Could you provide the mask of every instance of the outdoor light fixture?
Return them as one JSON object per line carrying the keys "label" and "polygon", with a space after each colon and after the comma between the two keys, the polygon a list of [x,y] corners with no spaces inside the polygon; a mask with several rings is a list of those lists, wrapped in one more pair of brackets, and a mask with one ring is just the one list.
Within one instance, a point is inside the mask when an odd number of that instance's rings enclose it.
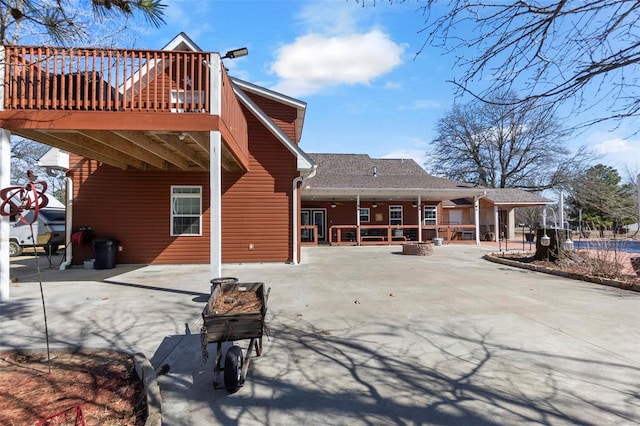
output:
{"label": "outdoor light fixture", "polygon": [[540,239],[540,244],[545,247],[546,247],[550,246],[551,240],[547,233],[546,220],[547,216],[546,211],[547,213],[547,209],[550,209],[554,216],[555,223],[557,220],[554,210],[547,206],[543,206],[542,211],[543,220],[544,234]]}
{"label": "outdoor light fixture", "polygon": [[414,201],[412,205],[413,207],[417,207],[418,205],[417,201]]}
{"label": "outdoor light fixture", "polygon": [[547,235],[546,234],[546,230],[545,228],[545,233],[543,237],[541,237],[540,242],[541,245],[545,247],[548,247],[550,244],[551,240],[549,236]]}
{"label": "outdoor light fixture", "polygon": [[242,48],[236,49],[228,51],[225,54],[221,59],[234,59],[240,57],[247,56],[248,54],[248,48],[244,47]]}
{"label": "outdoor light fixture", "polygon": [[563,248],[568,251],[572,251],[574,248],[574,244],[572,240],[568,237],[567,238],[563,244]]}
{"label": "outdoor light fixture", "polygon": [[332,201],[330,205],[332,209],[333,208],[336,208],[337,204],[336,205],[335,201]]}
{"label": "outdoor light fixture", "polygon": [[376,208],[377,207],[377,203],[374,201],[371,206],[373,207],[371,208]]}

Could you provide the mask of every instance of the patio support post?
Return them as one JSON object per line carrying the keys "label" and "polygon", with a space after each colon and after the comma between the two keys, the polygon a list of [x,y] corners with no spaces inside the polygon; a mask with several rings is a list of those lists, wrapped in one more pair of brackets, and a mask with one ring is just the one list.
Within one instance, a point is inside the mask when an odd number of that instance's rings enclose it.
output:
{"label": "patio support post", "polygon": [[418,242],[422,242],[422,212],[421,199],[421,195],[418,195],[417,207],[418,229]]}
{"label": "patio support post", "polygon": [[[10,296],[10,263],[9,248],[10,220],[9,216],[2,215],[0,218],[0,301],[8,301]],[[0,188],[7,188],[10,184],[10,158],[11,154],[10,139],[11,132],[0,128]]]}
{"label": "patio support post", "polygon": [[359,246],[361,241],[360,236],[360,197],[358,193],[357,195],[356,204],[357,208],[356,221],[356,241],[358,246]]}
{"label": "patio support post", "polygon": [[474,196],[474,217],[475,227],[476,245],[481,245],[480,241],[479,222],[480,222],[479,215],[479,203],[480,197],[478,196]]}
{"label": "patio support post", "polygon": [[[0,301],[8,301],[10,296],[10,266],[9,247],[10,219],[8,216],[0,215]],[[10,164],[11,150],[10,139],[11,133],[4,129],[0,129],[0,188],[7,188],[10,184]],[[0,110],[4,110],[5,55],[5,50],[4,46],[0,46]]]}
{"label": "patio support post", "polygon": [[494,226],[495,232],[494,234],[495,242],[499,242],[499,210],[497,205],[494,205]]}
{"label": "patio support post", "polygon": [[[211,279],[221,277],[221,251],[222,247],[221,234],[221,223],[222,219],[221,212],[221,157],[222,139],[220,131],[210,131],[210,156],[209,160],[210,194],[210,268]],[[221,115],[222,103],[222,65],[221,60],[218,54],[212,53],[210,56],[210,85],[211,89],[210,94],[211,115]]]}

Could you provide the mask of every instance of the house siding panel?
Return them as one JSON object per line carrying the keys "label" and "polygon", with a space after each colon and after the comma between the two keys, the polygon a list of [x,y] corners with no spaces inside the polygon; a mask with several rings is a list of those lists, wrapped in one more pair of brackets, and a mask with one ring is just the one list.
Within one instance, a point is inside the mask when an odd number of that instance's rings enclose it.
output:
{"label": "house siding panel", "polygon": [[248,93],[248,95],[253,102],[263,111],[268,115],[277,126],[279,126],[291,141],[296,141],[295,130],[295,123],[297,116],[297,111],[295,108],[283,105],[270,99],[265,98],[253,93]]}
{"label": "house siding panel", "polygon": [[[209,174],[205,172],[176,172],[124,171],[75,155],[71,155],[71,176],[74,182],[73,231],[84,225],[91,227],[96,237],[117,238],[123,250],[117,253],[117,264],[140,264],[209,263],[210,243]],[[295,157],[266,129],[250,114],[249,126],[250,172],[222,172],[222,262],[283,262],[292,260],[291,221],[292,180],[298,175]],[[200,185],[203,189],[202,236],[171,237],[170,232],[170,185]],[[86,259],[94,257],[92,247],[74,247],[74,263],[79,264]]]}
{"label": "house siding panel", "polygon": [[267,129],[260,125],[252,115],[248,115],[249,133],[250,170],[246,173],[236,173],[228,172],[223,174],[222,218],[223,262],[258,262],[262,261],[281,262],[292,260],[292,243],[291,239],[292,225],[291,217],[292,201],[292,183],[294,178],[298,176],[296,159]]}
{"label": "house siding panel", "polygon": [[[208,172],[167,172],[125,171],[72,155],[71,164],[79,164],[71,174],[74,184],[73,231],[82,226],[92,227],[95,238],[116,238],[122,250],[117,253],[117,263],[130,264],[161,263],[209,263],[209,237],[210,229]],[[170,213],[171,185],[202,185],[203,197],[202,236],[188,236],[178,237],[170,235]],[[80,263],[85,259],[94,257],[93,248],[89,247],[74,247],[74,263]]]}

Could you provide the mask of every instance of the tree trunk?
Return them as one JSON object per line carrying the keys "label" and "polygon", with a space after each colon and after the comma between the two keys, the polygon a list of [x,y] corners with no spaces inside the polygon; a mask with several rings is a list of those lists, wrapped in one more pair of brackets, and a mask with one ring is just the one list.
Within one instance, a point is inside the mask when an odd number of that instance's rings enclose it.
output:
{"label": "tree trunk", "polygon": [[[563,243],[568,237],[569,230],[554,228],[540,228],[536,230],[536,251],[534,256],[536,260],[546,260],[555,262],[564,248],[563,247]],[[541,241],[546,234],[550,239],[550,244],[547,246],[542,246]]]}

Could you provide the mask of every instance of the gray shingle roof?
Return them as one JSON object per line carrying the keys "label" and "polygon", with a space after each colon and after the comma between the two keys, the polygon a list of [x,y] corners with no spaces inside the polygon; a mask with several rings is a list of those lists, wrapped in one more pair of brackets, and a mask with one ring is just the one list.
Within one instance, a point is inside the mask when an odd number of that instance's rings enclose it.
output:
{"label": "gray shingle roof", "polygon": [[[384,189],[401,188],[405,189],[418,188],[440,189],[463,188],[473,188],[473,185],[454,181],[429,175],[412,159],[374,159],[365,154],[319,154],[308,154],[317,165],[317,171],[316,176],[310,179],[307,184],[310,188],[359,189]],[[376,172],[374,177],[374,167]]]}
{"label": "gray shingle roof", "polygon": [[537,194],[514,188],[501,188],[497,189],[487,189],[487,194],[485,198],[495,204],[544,204],[552,202],[550,200]]}
{"label": "gray shingle roof", "polygon": [[[332,190],[339,191],[352,190],[356,192],[360,190],[385,190],[385,192],[396,190],[465,190],[466,194],[461,197],[467,197],[470,191],[481,193],[483,188],[466,183],[433,176],[429,174],[412,159],[376,159],[364,154],[329,154],[313,153],[307,155],[317,164],[317,174],[305,183],[305,190],[311,192],[320,190],[326,194]],[[487,188],[485,198],[495,204],[525,205],[530,204],[547,204],[551,201],[539,195],[522,190],[513,188],[491,189]],[[463,200],[457,200],[446,205],[455,206]],[[455,191],[449,191],[454,198]],[[470,199],[468,203],[473,204]]]}

